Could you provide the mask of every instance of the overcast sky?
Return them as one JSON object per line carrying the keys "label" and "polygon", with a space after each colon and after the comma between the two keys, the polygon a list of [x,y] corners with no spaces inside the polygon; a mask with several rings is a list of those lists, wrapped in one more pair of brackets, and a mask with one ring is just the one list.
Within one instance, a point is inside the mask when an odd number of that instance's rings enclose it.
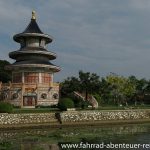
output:
{"label": "overcast sky", "polygon": [[55,75],[55,81],[61,81],[70,76],[77,76],[79,70],[94,72],[101,76],[107,76],[111,71],[119,75],[127,76],[134,75],[140,78],[146,77],[144,78],[150,79],[150,8],[150,0],[0,0],[0,59],[5,59],[11,62],[15,61],[8,58],[8,53],[18,49],[20,45],[12,40],[13,35],[22,32],[30,22],[32,10],[35,10],[37,15],[37,21],[42,31],[54,37],[54,41],[48,46],[49,50],[57,53],[57,59],[53,63],[61,67],[61,71]]}

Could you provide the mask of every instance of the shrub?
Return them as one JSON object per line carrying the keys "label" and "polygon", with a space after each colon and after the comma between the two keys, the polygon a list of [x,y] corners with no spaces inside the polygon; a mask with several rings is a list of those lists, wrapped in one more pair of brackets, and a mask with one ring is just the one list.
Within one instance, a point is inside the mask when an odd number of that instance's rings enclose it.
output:
{"label": "shrub", "polygon": [[62,110],[66,111],[68,107],[69,108],[74,108],[74,103],[72,99],[70,98],[64,98],[60,100],[58,104],[58,108],[61,110]]}
{"label": "shrub", "polygon": [[88,108],[89,104],[87,101],[82,101],[81,106],[82,109],[84,109]]}
{"label": "shrub", "polygon": [[13,110],[13,106],[11,104],[4,102],[0,102],[0,113],[11,113]]}
{"label": "shrub", "polygon": [[73,97],[69,97],[73,100],[74,104],[74,107],[77,108],[81,108],[82,102],[83,100],[74,96],[71,96]]}
{"label": "shrub", "polygon": [[93,95],[94,97],[97,101],[100,106],[102,102],[102,99],[100,95],[99,94],[95,94]]}

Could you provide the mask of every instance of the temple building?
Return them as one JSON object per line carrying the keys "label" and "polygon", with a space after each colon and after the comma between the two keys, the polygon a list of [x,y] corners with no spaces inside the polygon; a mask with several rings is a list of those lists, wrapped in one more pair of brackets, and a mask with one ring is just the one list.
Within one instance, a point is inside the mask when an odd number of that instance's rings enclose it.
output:
{"label": "temple building", "polygon": [[13,40],[19,43],[20,43],[20,49],[9,53],[9,57],[17,61],[14,62],[14,63],[6,67],[7,70],[12,70],[12,80],[13,81],[8,84],[6,84],[0,83],[0,87],[1,93],[2,96],[4,101],[8,102],[16,106],[31,108],[38,106],[46,106],[57,105],[57,104],[59,100],[59,85],[58,83],[54,83],[53,78],[54,73],[60,71],[60,68],[57,66],[52,64],[50,61],[56,59],[56,54],[47,50],[47,45],[53,41],[52,37],[42,32],[37,23],[36,20],[35,12],[33,10],[32,15],[32,17],[30,22],[26,29],[21,33],[14,35]]}

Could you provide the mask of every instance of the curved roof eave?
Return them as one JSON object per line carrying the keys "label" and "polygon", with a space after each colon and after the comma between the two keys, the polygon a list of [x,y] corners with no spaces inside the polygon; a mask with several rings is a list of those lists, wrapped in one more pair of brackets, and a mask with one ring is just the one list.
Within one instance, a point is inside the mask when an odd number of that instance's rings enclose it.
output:
{"label": "curved roof eave", "polygon": [[22,68],[23,69],[29,69],[30,71],[31,67],[33,71],[33,68],[40,69],[44,70],[42,69],[54,72],[59,72],[61,70],[60,67],[54,65],[50,65],[36,64],[25,64],[17,65],[13,64],[11,65],[7,65],[5,68],[5,69],[10,70],[18,70]]}
{"label": "curved roof eave", "polygon": [[56,59],[57,56],[56,53],[51,52],[47,51],[42,51],[28,50],[30,51],[23,50],[25,51],[21,50],[23,51],[19,50],[21,51],[14,51],[9,53],[9,57],[13,59],[15,59],[17,56],[22,55],[28,55],[29,53],[29,55],[33,54],[37,55],[37,54],[41,55],[45,55],[46,56],[51,60]]}
{"label": "curved roof eave", "polygon": [[45,38],[47,43],[51,43],[53,41],[53,37],[47,34],[35,33],[20,33],[13,36],[14,41],[18,42],[19,44],[20,42],[20,38],[23,37],[41,37]]}

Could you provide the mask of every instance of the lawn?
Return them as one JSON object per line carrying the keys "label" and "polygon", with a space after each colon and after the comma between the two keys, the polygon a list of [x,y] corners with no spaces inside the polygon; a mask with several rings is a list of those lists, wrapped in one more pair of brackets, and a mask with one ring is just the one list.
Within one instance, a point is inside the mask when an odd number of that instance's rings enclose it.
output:
{"label": "lawn", "polygon": [[56,108],[14,108],[13,111],[13,113],[44,113],[53,112],[57,112],[60,110]]}
{"label": "lawn", "polygon": [[122,106],[108,105],[103,105],[105,106],[101,106],[97,109],[100,110],[119,110],[132,109],[150,109],[150,105],[138,105],[136,106],[132,105],[126,106]]}
{"label": "lawn", "polygon": [[[42,113],[55,112],[53,113],[57,112],[59,112],[61,111],[57,108],[14,108],[13,111],[13,113]],[[131,105],[127,107],[125,106],[121,106],[109,105],[105,105],[103,106],[99,106],[99,108],[95,110],[119,110],[134,109],[150,109],[150,105],[136,105],[138,106]],[[92,108],[81,109],[77,108],[76,110],[80,111],[84,110],[82,111],[87,110],[92,110]]]}

